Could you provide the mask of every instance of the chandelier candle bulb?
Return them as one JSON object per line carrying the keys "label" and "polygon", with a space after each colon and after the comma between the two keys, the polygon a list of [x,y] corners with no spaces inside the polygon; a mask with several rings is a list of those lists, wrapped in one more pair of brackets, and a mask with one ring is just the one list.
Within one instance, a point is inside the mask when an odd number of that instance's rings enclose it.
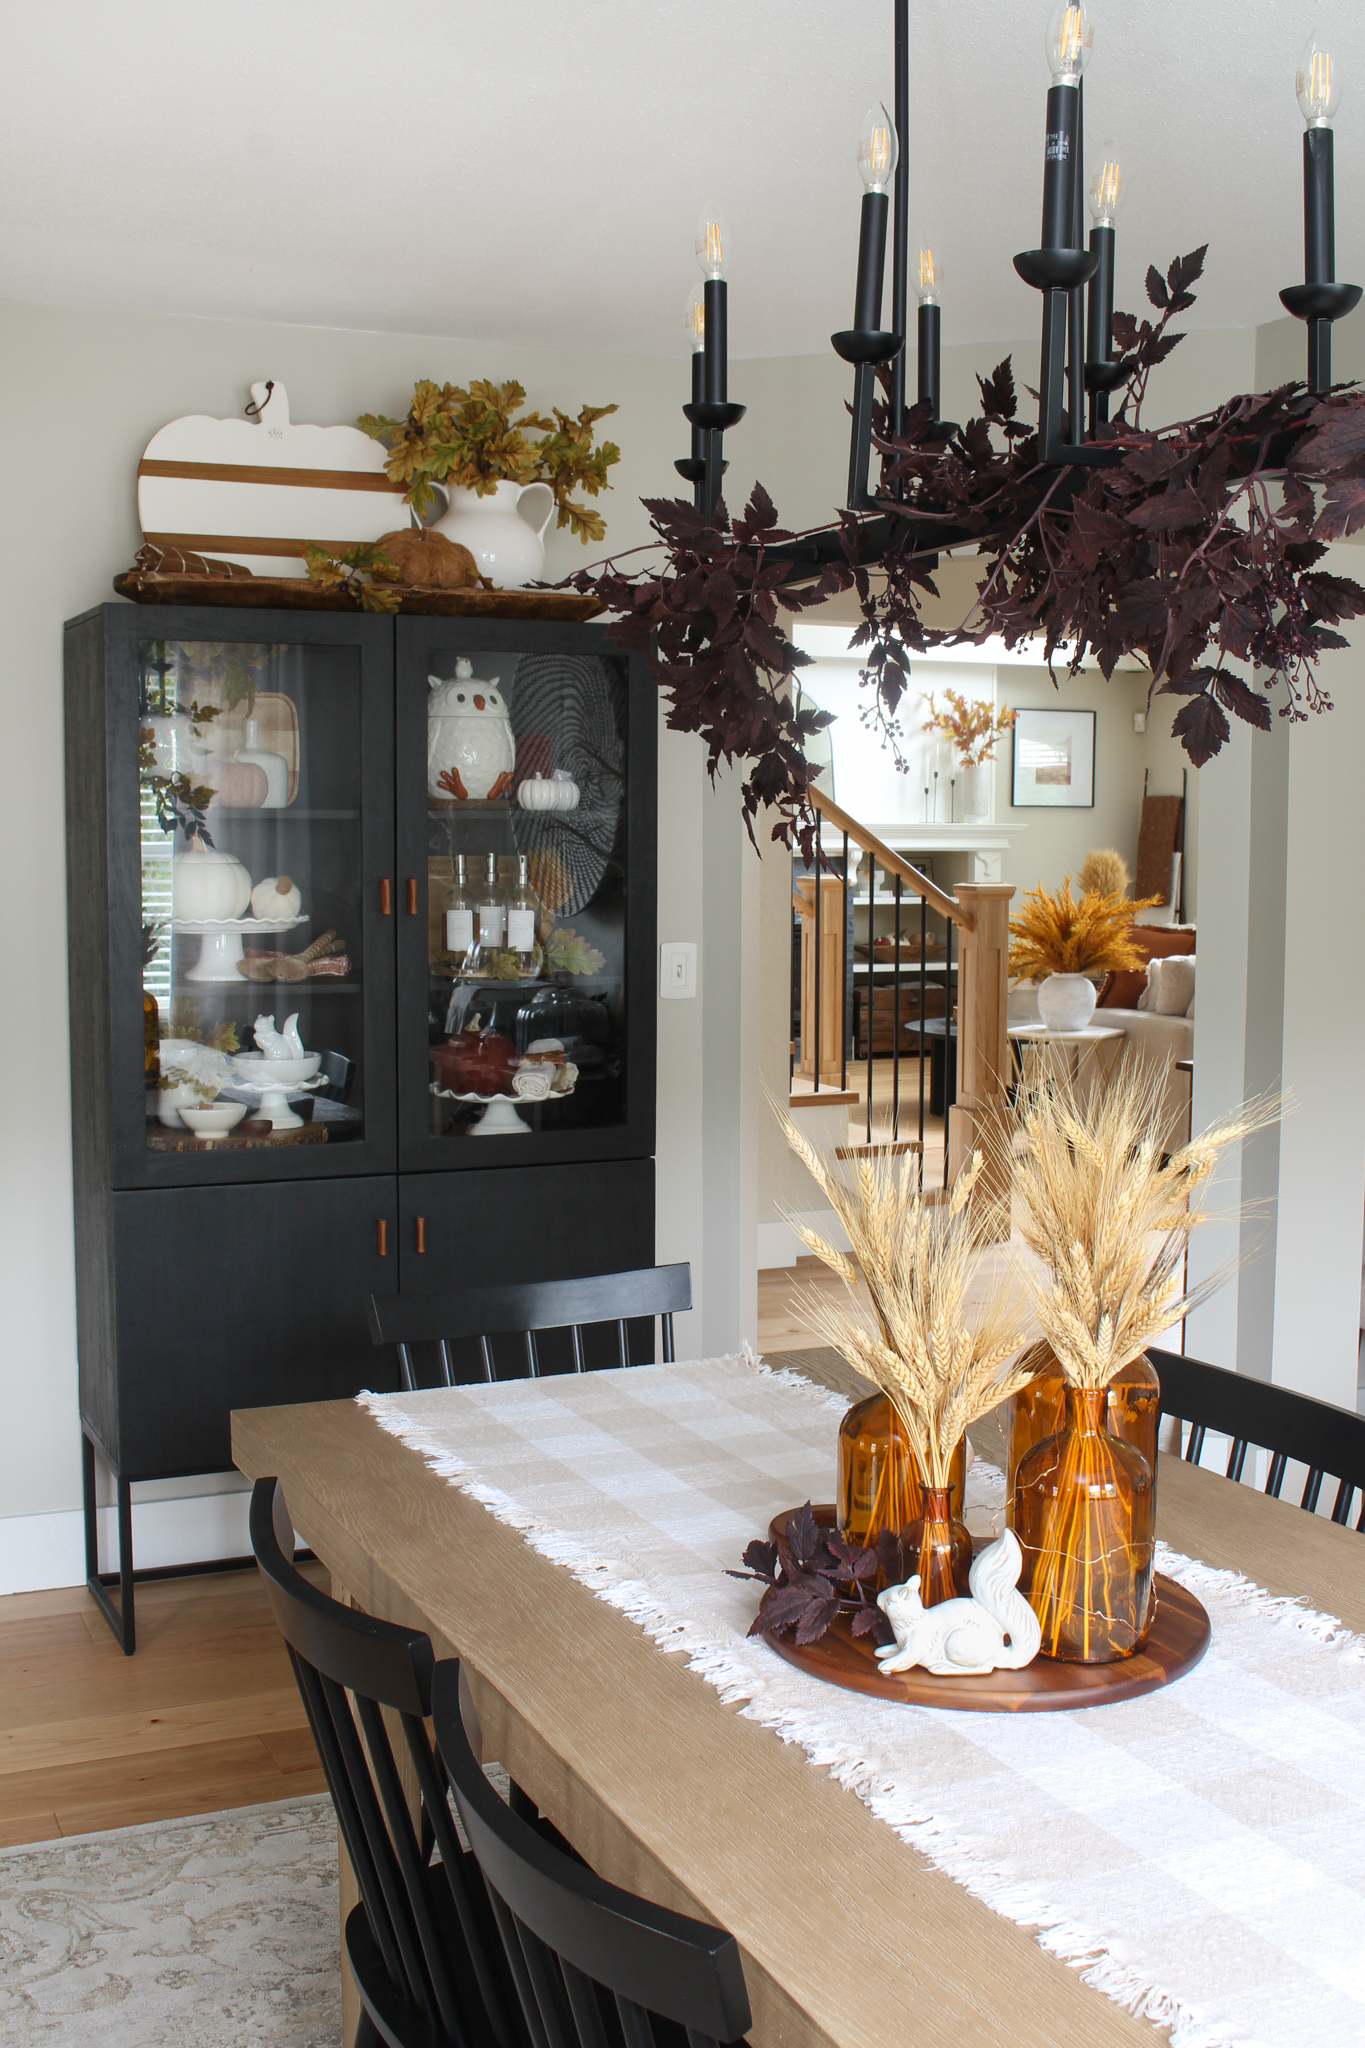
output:
{"label": "chandelier candle bulb", "polygon": [[1092,437],[1098,423],[1107,422],[1111,382],[1102,374],[1112,365],[1112,342],[1116,215],[1124,196],[1125,184],[1115,143],[1107,140],[1101,147],[1099,165],[1088,181],[1087,199],[1093,224],[1088,245],[1098,264],[1089,288],[1087,332],[1087,383],[1091,389],[1090,424]]}

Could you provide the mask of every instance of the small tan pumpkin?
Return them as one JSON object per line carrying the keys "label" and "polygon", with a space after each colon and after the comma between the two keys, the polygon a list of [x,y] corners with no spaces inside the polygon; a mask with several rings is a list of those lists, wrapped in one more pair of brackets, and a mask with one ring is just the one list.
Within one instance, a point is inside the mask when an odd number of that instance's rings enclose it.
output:
{"label": "small tan pumpkin", "polygon": [[413,587],[455,589],[478,588],[482,581],[474,556],[467,548],[430,529],[409,528],[396,530],[383,536],[377,544],[398,569],[404,583]]}

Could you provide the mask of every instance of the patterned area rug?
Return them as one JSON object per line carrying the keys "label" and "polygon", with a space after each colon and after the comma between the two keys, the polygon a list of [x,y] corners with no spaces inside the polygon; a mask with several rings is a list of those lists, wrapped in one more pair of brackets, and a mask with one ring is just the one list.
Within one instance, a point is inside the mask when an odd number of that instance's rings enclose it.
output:
{"label": "patterned area rug", "polygon": [[0,2044],[7,2048],[49,2043],[65,2048],[336,2048],[341,2036],[336,1826],[328,1796],[313,1796],[0,1851]]}

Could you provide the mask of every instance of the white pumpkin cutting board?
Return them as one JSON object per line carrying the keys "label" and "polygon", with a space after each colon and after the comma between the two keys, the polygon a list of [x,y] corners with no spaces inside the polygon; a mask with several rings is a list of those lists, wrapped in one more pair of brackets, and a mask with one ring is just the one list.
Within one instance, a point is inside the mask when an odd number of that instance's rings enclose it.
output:
{"label": "white pumpkin cutting board", "polygon": [[303,548],[309,543],[340,547],[372,541],[411,522],[402,492],[383,474],[387,450],[353,426],[292,425],[285,386],[272,380],[251,385],[257,417],[217,419],[201,415],[179,418],[160,429],[149,442],[138,467],[138,512],[146,540],[240,563],[260,576],[304,576]]}

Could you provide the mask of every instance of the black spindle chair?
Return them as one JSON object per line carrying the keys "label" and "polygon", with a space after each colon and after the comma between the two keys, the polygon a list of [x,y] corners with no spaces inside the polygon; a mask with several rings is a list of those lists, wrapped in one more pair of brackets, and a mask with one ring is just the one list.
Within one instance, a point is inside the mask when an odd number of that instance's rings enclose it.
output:
{"label": "black spindle chair", "polygon": [[436,1738],[462,1824],[482,1871],[532,2048],[670,2048],[684,2038],[688,2048],[716,2048],[742,2040],[751,2018],[739,1949],[730,1934],[619,1890],[558,1850],[501,1801],[485,1777],[477,1757],[477,1720],[459,1663],[451,1659],[436,1665],[432,1693]]}
{"label": "black spindle chair", "polygon": [[[354,2048],[523,2048],[523,2037],[487,1893],[473,1855],[461,1847],[449,1806],[444,1771],[427,1738],[424,1722],[431,1712],[432,1645],[425,1634],[364,1615],[325,1596],[292,1566],[293,1529],[277,1479],[261,1478],[252,1490],[250,1536],[291,1661],[362,1900],[346,1919],[346,1950],[363,2008]],[[384,1709],[397,1718],[421,1795],[420,1835],[412,1822],[385,1720]]]}
{"label": "black spindle chair", "polygon": [[[1161,1411],[1190,1424],[1185,1461],[1198,1464],[1209,1429],[1230,1439],[1226,1477],[1240,1481],[1248,1449],[1254,1445],[1271,1453],[1264,1492],[1279,1498],[1291,1458],[1309,1468],[1300,1506],[1315,1513],[1323,1481],[1328,1474],[1338,1480],[1331,1520],[1348,1525],[1355,1491],[1365,1492],[1365,1417],[1276,1385],[1163,1350],[1151,1349],[1147,1354],[1161,1381]],[[1365,1496],[1354,1528],[1365,1532]]]}
{"label": "black spindle chair", "polygon": [[496,1379],[492,1339],[498,1334],[519,1334],[523,1341],[527,1373],[536,1378],[541,1372],[536,1333],[566,1328],[570,1331],[574,1372],[585,1368],[584,1327],[615,1322],[619,1365],[630,1365],[626,1322],[636,1317],[661,1317],[664,1363],[674,1361],[673,1315],[691,1308],[690,1264],[680,1264],[568,1279],[430,1293],[368,1296],[366,1307],[373,1343],[397,1347],[403,1390],[412,1391],[416,1385],[411,1347],[419,1342],[436,1344],[443,1384],[452,1385],[451,1341],[478,1337],[485,1381]]}

